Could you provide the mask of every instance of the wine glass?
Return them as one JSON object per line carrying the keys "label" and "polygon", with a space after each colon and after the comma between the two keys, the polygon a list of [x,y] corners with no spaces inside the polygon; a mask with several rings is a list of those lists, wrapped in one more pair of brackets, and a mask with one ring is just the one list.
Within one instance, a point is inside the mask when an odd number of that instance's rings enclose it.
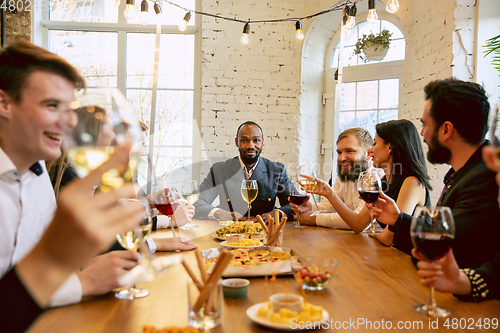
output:
{"label": "wine glass", "polygon": [[[199,198],[200,194],[199,185],[198,181],[194,180],[185,180],[182,184],[182,195],[183,199],[188,203],[186,204],[193,205]],[[199,226],[194,224],[193,225],[192,220],[180,228],[187,229],[195,228]]]}
{"label": "wine glass", "polygon": [[[378,200],[379,196],[379,192],[381,189],[381,180],[378,172],[376,169],[372,169],[361,172],[358,178],[357,188],[359,194],[363,200],[371,206],[374,202]],[[368,232],[375,233],[375,227],[373,221],[373,212],[372,208],[369,209],[370,219],[370,225],[368,229],[367,227]]]}
{"label": "wine glass", "polygon": [[[144,249],[146,239],[149,235],[152,229],[152,224],[151,213],[149,207],[149,205],[141,201],[134,199],[121,199],[118,204],[125,205],[130,202],[140,202],[144,205],[145,211],[145,216],[140,225],[133,229],[117,235],[117,239],[121,246],[130,251],[137,251],[139,247]],[[115,293],[115,297],[121,299],[128,299],[130,300],[145,297],[149,295],[149,291],[145,289],[136,289],[134,284],[130,284],[129,288]],[[145,261],[144,265],[149,266],[149,253],[142,253],[145,254],[143,260]]]}
{"label": "wine glass", "polygon": [[301,188],[310,193],[317,211],[315,211],[309,216],[316,216],[322,213],[328,213],[322,210],[318,210],[318,207],[314,195],[312,192],[317,185],[317,181],[303,177],[302,175],[308,176],[313,178],[317,178],[316,172],[312,164],[305,164],[297,167],[297,178]]}
{"label": "wine glass", "polygon": [[258,185],[256,180],[243,180],[241,184],[241,194],[244,201],[248,203],[248,220],[250,220],[250,214],[251,204],[256,198],[258,194]]}
{"label": "wine glass", "polygon": [[[427,260],[432,261],[438,260],[442,257],[450,250],[455,233],[455,226],[452,212],[449,207],[437,206],[421,206],[416,208],[411,225],[410,235],[414,246]],[[427,303],[414,306],[413,309],[420,313],[435,317],[445,317],[451,314],[450,310],[438,306],[435,300],[435,291],[432,285]]]}
{"label": "wine glass", "polygon": [[[98,88],[96,89],[89,89],[82,95],[77,97],[77,101],[71,105],[78,118],[78,123],[75,128],[69,127],[66,121],[61,122],[64,136],[63,141],[63,147],[66,151],[67,161],[73,168],[79,177],[83,178],[92,170],[96,168],[109,158],[114,151],[114,144],[133,143],[129,156],[129,164],[126,170],[111,169],[104,174],[98,186],[100,190],[106,192],[113,188],[121,187],[126,181],[130,180],[135,172],[140,155],[141,137],[141,130],[139,122],[133,115],[128,102],[120,91],[115,88]],[[62,117],[67,117],[67,111]]]}
{"label": "wine glass", "polygon": [[492,116],[492,121],[490,125],[490,143],[494,148],[494,155],[493,153],[495,164],[500,167],[500,121],[499,106],[500,105],[496,104],[495,109]]}
{"label": "wine glass", "polygon": [[[297,181],[294,188],[294,186],[291,187],[290,192],[290,201],[293,203],[297,205],[301,205],[303,203],[307,200],[307,192],[300,188],[299,184]],[[293,227],[298,228],[305,228],[304,226],[300,225],[300,223],[298,219],[297,218],[295,226]]]}
{"label": "wine glass", "polygon": [[169,218],[170,225],[172,230],[173,236],[176,237],[172,220],[172,216],[175,212],[179,204],[178,199],[179,199],[179,195],[177,191],[174,187],[168,185],[162,184],[154,188],[154,203],[157,210],[161,213]]}

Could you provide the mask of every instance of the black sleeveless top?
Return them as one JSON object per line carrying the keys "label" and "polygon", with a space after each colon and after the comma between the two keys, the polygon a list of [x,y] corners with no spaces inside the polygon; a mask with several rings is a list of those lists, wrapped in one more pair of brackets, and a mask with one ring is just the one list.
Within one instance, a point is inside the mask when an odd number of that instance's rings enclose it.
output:
{"label": "black sleeveless top", "polygon": [[[393,242],[393,246],[399,250],[409,255],[410,255],[413,245],[411,241],[410,232],[410,225],[404,226],[402,225],[399,229],[394,235]],[[403,183],[406,178],[400,180],[397,184],[389,185],[385,176],[382,180],[382,189],[387,196],[391,197],[396,202]],[[431,204],[430,195],[427,189],[426,190],[425,206],[430,206]],[[382,223],[378,223],[382,226],[385,227]]]}

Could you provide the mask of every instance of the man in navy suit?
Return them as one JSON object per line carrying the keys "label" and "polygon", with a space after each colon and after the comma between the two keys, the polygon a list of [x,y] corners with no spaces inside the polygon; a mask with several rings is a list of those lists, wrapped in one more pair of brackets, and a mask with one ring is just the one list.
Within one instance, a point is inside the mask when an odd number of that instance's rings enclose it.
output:
{"label": "man in navy suit", "polygon": [[[289,220],[293,220],[293,212],[288,203],[288,198],[292,184],[283,163],[274,162],[260,156],[264,141],[262,129],[256,122],[248,121],[239,126],[235,140],[236,145],[239,151],[239,155],[231,159],[216,163],[212,166],[209,173],[200,186],[200,199],[194,204],[196,209],[195,217],[202,219],[211,219],[230,220],[239,219],[248,212],[248,205],[241,196],[241,184],[244,179],[257,180],[258,186],[258,195],[251,205],[250,216],[260,215],[270,212],[275,209],[275,202],[278,197],[281,206],[279,209],[288,215]],[[220,204],[216,207],[211,205],[218,196]]]}

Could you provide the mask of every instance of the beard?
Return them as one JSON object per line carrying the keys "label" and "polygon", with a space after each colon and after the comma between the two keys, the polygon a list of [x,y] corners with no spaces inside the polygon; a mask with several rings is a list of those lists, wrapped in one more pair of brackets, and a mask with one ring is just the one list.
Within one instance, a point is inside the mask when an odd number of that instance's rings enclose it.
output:
{"label": "beard", "polygon": [[430,144],[426,142],[428,146],[428,150],[427,157],[428,161],[433,164],[445,164],[449,162],[451,158],[451,151],[445,147],[440,144],[437,138],[437,134],[438,133],[434,132]]}
{"label": "beard", "polygon": [[[368,169],[368,160],[358,160],[360,161],[343,162],[339,162],[337,165],[337,173],[340,178],[341,182],[352,182],[358,179],[360,173]],[[344,171],[342,168],[343,163],[344,164],[350,164],[351,166],[349,169]]]}
{"label": "beard", "polygon": [[[262,151],[262,147],[261,149],[250,149],[244,150],[238,149],[242,160],[246,165],[252,165],[256,163]],[[254,157],[250,157],[245,154],[246,152],[250,152],[251,151],[255,152],[255,156]]]}

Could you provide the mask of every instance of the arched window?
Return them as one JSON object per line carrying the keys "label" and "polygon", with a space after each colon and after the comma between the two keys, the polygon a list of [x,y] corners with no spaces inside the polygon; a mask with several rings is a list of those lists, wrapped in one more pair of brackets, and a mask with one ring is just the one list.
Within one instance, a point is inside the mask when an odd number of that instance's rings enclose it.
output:
{"label": "arched window", "polygon": [[[334,38],[335,44],[331,43],[330,54],[329,52],[330,65],[327,71],[327,76],[325,100],[327,108],[325,112],[334,112],[337,131],[336,136],[344,130],[353,127],[360,127],[368,129],[373,136],[375,132],[375,127],[377,123],[398,119],[399,95],[401,81],[403,73],[403,63],[405,55],[405,41],[403,33],[395,24],[385,20],[379,20],[372,24],[365,21],[358,23],[344,40],[343,69],[343,76],[340,110],[335,110],[335,88],[336,82],[331,79],[337,69],[339,56],[339,35]],[[393,33],[389,51],[383,60],[364,63],[360,57],[353,54],[356,42],[363,34],[378,33],[385,28]]]}

